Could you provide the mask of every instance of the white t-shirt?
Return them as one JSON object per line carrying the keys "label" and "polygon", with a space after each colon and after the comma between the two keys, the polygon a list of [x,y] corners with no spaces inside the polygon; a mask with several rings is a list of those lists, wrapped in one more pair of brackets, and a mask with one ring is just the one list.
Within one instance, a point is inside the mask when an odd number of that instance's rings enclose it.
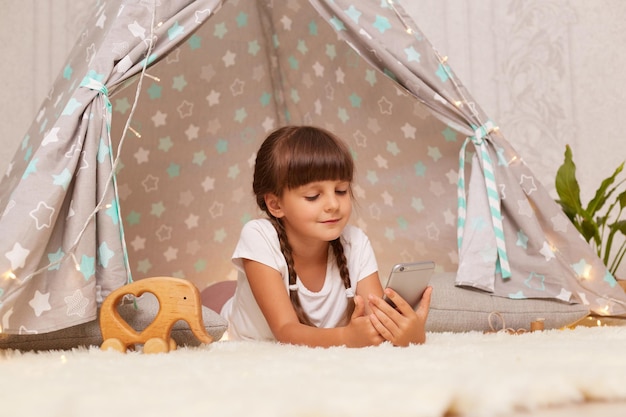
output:
{"label": "white t-shirt", "polygon": [[[285,290],[288,294],[289,282],[287,263],[281,251],[276,230],[268,219],[258,219],[247,222],[242,229],[240,239],[235,249],[232,260],[238,271],[237,288],[235,294],[223,307],[221,313],[229,322],[228,334],[230,339],[239,340],[276,340],[254,297],[243,268],[243,259],[253,260],[271,267],[280,272],[285,285]],[[345,287],[342,280],[331,248],[329,248],[328,263],[324,285],[319,292],[309,291],[297,277],[298,294],[303,308],[315,326],[322,328],[333,328],[340,324],[344,318],[348,301]],[[356,283],[378,270],[374,253],[368,238],[361,229],[353,226],[347,226],[341,236],[351,281],[351,293],[356,294]]]}

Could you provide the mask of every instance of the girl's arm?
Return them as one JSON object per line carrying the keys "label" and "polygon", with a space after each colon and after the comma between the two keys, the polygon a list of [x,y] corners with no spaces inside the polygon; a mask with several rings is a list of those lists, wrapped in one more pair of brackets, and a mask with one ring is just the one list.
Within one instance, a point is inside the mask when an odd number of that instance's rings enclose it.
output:
{"label": "girl's arm", "polygon": [[406,346],[410,344],[420,344],[424,343],[426,338],[425,331],[425,324],[428,315],[432,290],[432,287],[428,287],[425,291],[415,311],[402,297],[400,297],[396,292],[389,288],[384,289],[385,294],[391,299],[396,306],[397,310],[392,307],[385,301],[381,298],[373,295],[369,297],[369,305],[373,312],[370,317],[374,326],[383,337],[397,346]]}
{"label": "girl's arm", "polygon": [[[365,300],[368,300],[370,295],[373,295],[377,297],[383,297],[383,289],[379,277],[378,272],[376,272],[358,281],[357,284],[356,294],[360,296]],[[366,302],[365,311],[366,314],[370,314],[371,310],[368,302],[367,304]]]}
{"label": "girl's arm", "polygon": [[286,290],[280,273],[271,267],[255,261],[243,259],[243,266],[254,296],[274,336],[279,342],[305,345],[315,347],[324,347],[344,345],[350,347],[357,347],[381,344],[385,340],[375,328],[371,320],[365,313],[365,300],[360,296],[355,297],[356,306],[349,324],[343,327],[331,328],[318,328],[305,325],[299,322]]}

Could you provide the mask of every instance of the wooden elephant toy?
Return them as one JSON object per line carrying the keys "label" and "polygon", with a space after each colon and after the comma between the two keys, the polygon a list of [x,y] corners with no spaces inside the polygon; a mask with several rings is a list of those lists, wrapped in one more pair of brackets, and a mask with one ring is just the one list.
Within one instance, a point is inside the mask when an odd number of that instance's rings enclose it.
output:
{"label": "wooden elephant toy", "polygon": [[[200,293],[193,283],[187,280],[169,277],[153,277],[139,280],[119,288],[106,297],[101,307],[99,320],[103,341],[101,349],[113,349],[124,353],[129,348],[133,348],[137,344],[143,344],[143,353],[150,353],[168,352],[176,348],[176,343],[171,337],[171,330],[175,323],[180,320],[186,321],[192,332],[200,342],[210,344],[213,340],[204,327]],[[142,331],[137,331],[128,324],[121,316],[117,308],[123,296],[128,295],[139,296],[146,292],[154,294],[159,302],[159,310],[153,321]]]}

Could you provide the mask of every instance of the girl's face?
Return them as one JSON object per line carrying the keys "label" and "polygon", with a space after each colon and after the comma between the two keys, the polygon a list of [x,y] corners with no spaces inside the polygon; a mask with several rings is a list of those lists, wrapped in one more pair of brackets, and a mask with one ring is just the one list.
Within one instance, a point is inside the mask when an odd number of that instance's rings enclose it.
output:
{"label": "girl's face", "polygon": [[294,189],[287,189],[280,198],[276,197],[267,197],[275,201],[269,201],[268,207],[274,216],[282,219],[290,242],[324,241],[328,242],[338,238],[350,219],[352,208],[352,202],[350,192],[350,182],[338,180],[326,180],[309,183]]}

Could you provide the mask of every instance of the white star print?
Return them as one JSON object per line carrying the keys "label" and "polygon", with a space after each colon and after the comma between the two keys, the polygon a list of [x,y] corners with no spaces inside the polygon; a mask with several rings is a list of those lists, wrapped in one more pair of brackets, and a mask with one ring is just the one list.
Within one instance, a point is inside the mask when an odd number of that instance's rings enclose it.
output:
{"label": "white star print", "polygon": [[33,298],[28,303],[34,311],[36,317],[40,317],[43,312],[51,310],[51,307],[49,303],[49,299],[50,293],[43,294],[37,289]]}

